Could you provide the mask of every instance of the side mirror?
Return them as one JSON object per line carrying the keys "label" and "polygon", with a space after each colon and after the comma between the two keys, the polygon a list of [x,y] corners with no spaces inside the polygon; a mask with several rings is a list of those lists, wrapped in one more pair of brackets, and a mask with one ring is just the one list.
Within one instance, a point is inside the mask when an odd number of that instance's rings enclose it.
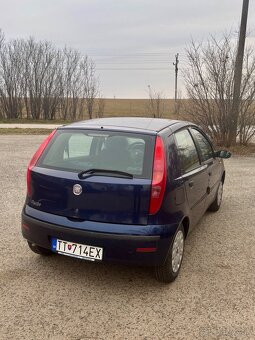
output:
{"label": "side mirror", "polygon": [[214,153],[216,157],[217,157],[221,158],[226,159],[231,157],[231,153],[229,151],[225,150],[220,150],[218,151],[217,151]]}

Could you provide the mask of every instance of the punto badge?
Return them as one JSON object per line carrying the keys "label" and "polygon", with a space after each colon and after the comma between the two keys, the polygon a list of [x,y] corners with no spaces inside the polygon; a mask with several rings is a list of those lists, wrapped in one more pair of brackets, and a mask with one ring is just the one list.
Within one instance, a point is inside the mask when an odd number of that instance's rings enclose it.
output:
{"label": "punto badge", "polygon": [[76,183],[73,187],[73,194],[78,196],[79,195],[82,193],[82,189],[81,185],[77,184]]}

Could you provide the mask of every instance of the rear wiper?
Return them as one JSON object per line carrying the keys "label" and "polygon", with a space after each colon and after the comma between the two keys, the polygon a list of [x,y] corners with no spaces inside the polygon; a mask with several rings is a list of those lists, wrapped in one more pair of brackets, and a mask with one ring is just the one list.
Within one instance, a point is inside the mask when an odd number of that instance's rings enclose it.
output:
{"label": "rear wiper", "polygon": [[99,169],[87,169],[89,170],[84,170],[79,173],[78,176],[80,179],[84,179],[93,176],[108,176],[113,177],[128,178],[132,179],[133,177],[133,175],[129,173],[115,170]]}

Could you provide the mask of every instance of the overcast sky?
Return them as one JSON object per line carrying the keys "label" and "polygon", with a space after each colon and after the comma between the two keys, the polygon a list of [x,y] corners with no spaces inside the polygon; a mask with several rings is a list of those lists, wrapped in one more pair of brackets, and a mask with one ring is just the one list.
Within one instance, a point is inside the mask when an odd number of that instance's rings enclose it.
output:
{"label": "overcast sky", "polygon": [[[231,30],[237,31],[240,20],[242,0],[190,0],[184,1],[158,0],[61,0],[0,0],[0,26],[8,39],[15,38],[25,38],[32,36],[39,40],[48,40],[60,47],[67,45],[77,49],[91,57],[96,63],[102,90],[104,96],[110,98],[142,98],[147,97],[148,85],[157,90],[163,92],[166,97],[174,97],[174,68],[173,63],[176,52],[180,54],[180,71],[185,67],[185,48],[189,43],[192,36],[194,40],[200,41],[207,38],[209,34],[220,35]],[[255,42],[255,1],[251,0],[249,10],[248,24],[250,32],[250,40]],[[185,96],[180,72],[180,88]]]}

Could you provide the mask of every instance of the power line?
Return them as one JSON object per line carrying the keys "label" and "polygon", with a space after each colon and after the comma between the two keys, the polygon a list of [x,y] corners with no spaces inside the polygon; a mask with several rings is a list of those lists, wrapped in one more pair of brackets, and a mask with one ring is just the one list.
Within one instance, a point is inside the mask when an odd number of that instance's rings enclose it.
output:
{"label": "power line", "polygon": [[110,71],[115,70],[120,70],[124,71],[124,70],[128,71],[133,70],[165,70],[169,71],[169,68],[154,68],[150,67],[152,68],[97,68],[98,71],[102,71],[103,69],[103,71],[110,70]]}
{"label": "power line", "polygon": [[105,61],[107,62],[103,62],[99,61],[101,62],[96,61],[95,63],[98,65],[99,64],[104,64],[108,65],[115,64],[156,64],[154,63],[163,64],[169,64],[169,61],[165,61],[151,60],[150,61],[146,60],[146,61],[141,60],[139,61],[127,61],[109,62]]}
{"label": "power line", "polygon": [[162,53],[158,52],[160,53],[143,53],[125,54],[103,54],[97,55],[89,54],[90,57],[98,58],[107,57],[105,58],[125,57],[138,57],[155,56],[169,56],[169,53]]}

